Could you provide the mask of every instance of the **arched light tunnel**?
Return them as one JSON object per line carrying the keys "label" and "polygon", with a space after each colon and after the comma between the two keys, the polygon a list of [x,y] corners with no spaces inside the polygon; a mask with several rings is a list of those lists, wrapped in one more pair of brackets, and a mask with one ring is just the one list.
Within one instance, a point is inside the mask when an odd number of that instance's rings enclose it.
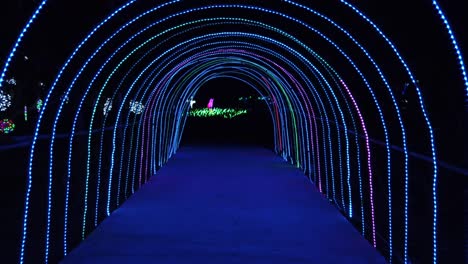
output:
{"label": "arched light tunnel", "polygon": [[[457,4],[442,6],[436,1],[423,1],[409,5],[406,12],[401,10],[404,0],[385,3],[352,3],[344,0],[321,3],[298,1],[115,1],[104,4],[84,1],[72,15],[71,4],[44,0],[28,7],[28,18],[10,32],[8,45],[2,53],[1,94],[3,163],[17,164],[11,189],[5,196],[15,197],[4,218],[13,229],[4,237],[10,241],[4,258],[21,263],[58,262],[84,239],[108,216],[158,172],[179,149],[191,107],[190,101],[205,84],[215,79],[232,80],[242,83],[263,98],[271,120],[274,152],[302,171],[319,192],[351,222],[363,237],[391,263],[463,263],[463,221],[453,204],[463,202],[463,188],[467,174],[465,145],[468,82],[461,50],[462,44],[454,35],[464,33],[460,25],[450,25],[445,9],[456,17]],[[17,122],[15,131],[12,123],[24,115],[25,122]],[[415,19],[408,23],[399,21],[399,17]],[[37,66],[30,66],[29,60],[37,60]],[[229,94],[228,86],[218,88]]]}

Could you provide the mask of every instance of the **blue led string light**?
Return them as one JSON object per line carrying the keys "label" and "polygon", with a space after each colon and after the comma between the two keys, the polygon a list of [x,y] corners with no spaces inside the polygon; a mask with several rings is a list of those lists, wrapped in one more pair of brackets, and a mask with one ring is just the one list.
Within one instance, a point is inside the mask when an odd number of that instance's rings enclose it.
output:
{"label": "blue led string light", "polygon": [[114,131],[114,133],[115,133],[115,132]]}
{"label": "blue led string light", "polygon": [[[117,31],[110,37],[100,45],[98,49],[88,59],[80,71],[75,77],[72,83],[69,87],[64,97],[68,96],[73,86],[73,85],[89,63],[106,44],[120,32],[124,28],[128,26],[136,20],[135,19],[125,25]],[[111,17],[115,15],[123,9],[135,1],[131,1],[116,11],[109,17],[91,32],[79,46],[72,55],[69,59],[67,63],[62,70],[63,71],[78,50],[91,36],[98,29]],[[85,208],[83,220],[83,229],[82,236],[84,239],[85,231],[85,227],[87,207],[87,202],[88,184],[86,184],[85,199]],[[88,148],[88,157],[87,174],[87,178],[86,182],[88,182],[89,177],[90,173],[89,169],[90,155],[90,148]],[[171,1],[170,3],[164,4],[150,10],[153,11],[167,5],[179,1]],[[96,208],[95,225],[97,225],[97,208]],[[80,103],[79,109],[81,109],[81,106],[84,101],[84,96]],[[96,207],[98,206],[99,193],[96,203]],[[95,113],[97,105],[93,108],[93,113]],[[88,141],[88,147],[90,144],[90,135]],[[87,94],[91,86],[90,84],[86,93]],[[112,56],[106,62],[106,64],[111,60]],[[119,49],[112,54],[115,55],[119,50]],[[76,122],[77,113],[75,118],[74,127]],[[58,114],[56,118],[56,122],[58,120],[59,114]],[[97,78],[97,74],[93,80],[93,81]],[[141,17],[150,11],[144,13]],[[130,42],[130,38],[126,43]],[[100,180],[98,177],[98,183]],[[124,46],[122,44],[121,48]],[[58,77],[56,81],[57,83]],[[74,135],[74,128],[73,133]]]}
{"label": "blue led string light", "polygon": [[[434,180],[434,185],[436,182],[436,180]],[[436,224],[433,225],[436,227]],[[436,243],[433,244],[436,245]],[[436,193],[435,192],[435,194],[436,194]],[[436,200],[436,199],[435,198],[435,200]],[[390,220],[390,222],[391,222],[391,221]],[[434,222],[435,224],[435,221]]]}
{"label": "blue led string light", "polygon": [[[450,24],[438,2],[439,1],[433,0],[432,3],[437,12],[446,28],[450,38],[452,44],[457,56],[458,64],[459,62],[461,72],[463,79],[466,91],[466,97],[465,99],[468,104],[468,78],[464,61],[459,45],[452,28]],[[434,248],[434,262],[438,261],[437,260],[437,251],[435,246]],[[436,234],[436,230],[434,230],[435,233],[434,240],[437,239]],[[436,222],[433,227],[436,228]],[[435,205],[435,209],[437,207],[436,203]]]}
{"label": "blue led string light", "polygon": [[[437,160],[435,154],[434,138],[427,115],[424,113],[427,122],[431,132],[430,133],[432,149],[433,156],[434,170],[434,174],[432,187],[433,197],[433,263],[437,263],[437,249],[437,227],[438,205],[438,197],[437,188],[438,184],[437,171]],[[432,2],[437,11],[439,15],[446,27],[455,50],[462,74],[466,91],[466,95],[465,102],[468,106],[468,78],[461,50],[451,27],[441,8],[436,0],[433,0]],[[419,89],[417,89],[420,102],[422,106],[422,101]]]}
{"label": "blue led string light", "polygon": [[36,9],[35,11],[19,35],[14,45],[7,58],[1,74],[0,77],[0,87],[2,87],[6,73],[11,62],[24,36],[44,6],[47,2],[47,0],[43,0]]}
{"label": "blue led string light", "polygon": [[[29,207],[30,195],[32,187],[32,165],[34,157],[34,152],[42,119],[50,98],[59,80],[72,60],[81,48],[91,37],[97,30],[114,16],[122,10],[128,6],[136,0],[134,0],[121,7],[115,11],[92,31],[78,46],[72,54],[67,60],[57,76],[50,89],[48,94],[45,99],[42,107],[39,114],[38,119],[33,138],[31,146],[30,158],[29,160],[28,171],[27,188],[25,196],[25,205],[23,221],[23,227],[20,252],[20,257],[19,261],[21,264],[24,263],[25,246],[26,242],[27,234],[27,225],[29,213]],[[47,260],[47,256],[45,259]]]}
{"label": "blue led string light", "polygon": [[[367,51],[345,30],[337,24],[330,19],[322,15],[307,7],[293,2],[288,0],[282,0],[284,1],[304,9],[324,19],[330,23],[337,28],[352,40],[361,50],[369,59],[375,68],[378,72],[382,80],[385,84],[389,92],[393,102],[398,118],[402,132],[403,143],[403,147],[405,155],[405,178],[408,183],[408,155],[407,151],[405,131],[400,113],[393,94],[387,81],[382,72],[378,66]],[[407,209],[405,209],[405,240],[407,240]],[[375,246],[375,228],[373,225],[373,232],[374,248]],[[408,200],[407,193],[407,187],[405,187],[406,193],[405,203],[406,205]],[[371,205],[372,212],[374,210],[372,203]],[[388,161],[391,159],[388,155]],[[388,176],[390,179],[390,172]],[[330,42],[325,36],[325,38]],[[405,65],[406,69],[408,67]],[[388,143],[387,146],[388,149]],[[387,167],[390,168],[390,166]]]}
{"label": "blue led string light", "polygon": [[[431,150],[433,161],[433,209],[433,263],[437,263],[437,215],[438,207],[437,194],[438,172],[437,159],[434,135],[431,123],[424,105],[421,92],[414,76],[407,64],[395,46],[377,25],[373,22],[363,13],[354,6],[343,0],[340,1],[349,7],[373,27],[376,31],[387,43],[391,48],[402,64],[407,72],[415,87],[418,95],[419,103],[427,126],[429,131],[430,138]],[[437,2],[433,0],[433,3],[446,24],[447,29],[448,29],[452,39],[452,43],[458,50],[458,45],[447,21],[444,16]],[[405,248],[404,259],[405,263],[408,262],[407,245],[407,230],[408,220],[407,213],[405,213]],[[461,53],[456,52],[459,56],[459,60],[462,67],[463,75],[468,94],[468,83]],[[406,171],[405,184],[405,211],[407,211],[408,203],[408,175]],[[407,160],[407,153],[405,152],[406,158]],[[390,178],[389,183],[390,185]]]}

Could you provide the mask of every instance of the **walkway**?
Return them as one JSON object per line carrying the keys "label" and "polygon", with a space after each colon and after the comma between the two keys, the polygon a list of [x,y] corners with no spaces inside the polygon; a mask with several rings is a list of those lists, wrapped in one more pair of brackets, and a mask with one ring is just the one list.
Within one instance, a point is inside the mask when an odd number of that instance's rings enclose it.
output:
{"label": "walkway", "polygon": [[236,263],[322,263],[386,263],[383,259],[338,211],[325,200],[301,172],[266,149],[250,147],[192,147],[183,148],[145,185],[108,218],[77,248],[69,254],[63,263],[133,263],[215,263],[219,264]]}

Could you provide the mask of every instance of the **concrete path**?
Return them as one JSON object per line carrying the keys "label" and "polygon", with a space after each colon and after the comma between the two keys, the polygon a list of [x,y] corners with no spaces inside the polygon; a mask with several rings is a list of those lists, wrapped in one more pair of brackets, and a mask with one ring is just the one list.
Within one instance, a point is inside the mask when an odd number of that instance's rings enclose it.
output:
{"label": "concrete path", "polygon": [[321,263],[386,263],[383,258],[333,206],[328,203],[301,172],[268,150],[254,147],[192,147],[183,148],[145,185],[109,217],[82,243],[65,258],[63,263],[133,263],[215,263],[219,264],[236,263]]}

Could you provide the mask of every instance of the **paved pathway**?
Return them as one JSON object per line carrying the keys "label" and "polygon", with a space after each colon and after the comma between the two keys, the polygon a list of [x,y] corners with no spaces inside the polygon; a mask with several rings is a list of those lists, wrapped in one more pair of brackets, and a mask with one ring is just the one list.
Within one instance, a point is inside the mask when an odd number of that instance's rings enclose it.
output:
{"label": "paved pathway", "polygon": [[215,263],[219,264],[236,263],[321,263],[386,263],[383,259],[338,211],[325,200],[302,173],[267,149],[249,147],[183,147],[154,177],[109,217],[82,243],[66,257],[63,263],[133,263]]}

